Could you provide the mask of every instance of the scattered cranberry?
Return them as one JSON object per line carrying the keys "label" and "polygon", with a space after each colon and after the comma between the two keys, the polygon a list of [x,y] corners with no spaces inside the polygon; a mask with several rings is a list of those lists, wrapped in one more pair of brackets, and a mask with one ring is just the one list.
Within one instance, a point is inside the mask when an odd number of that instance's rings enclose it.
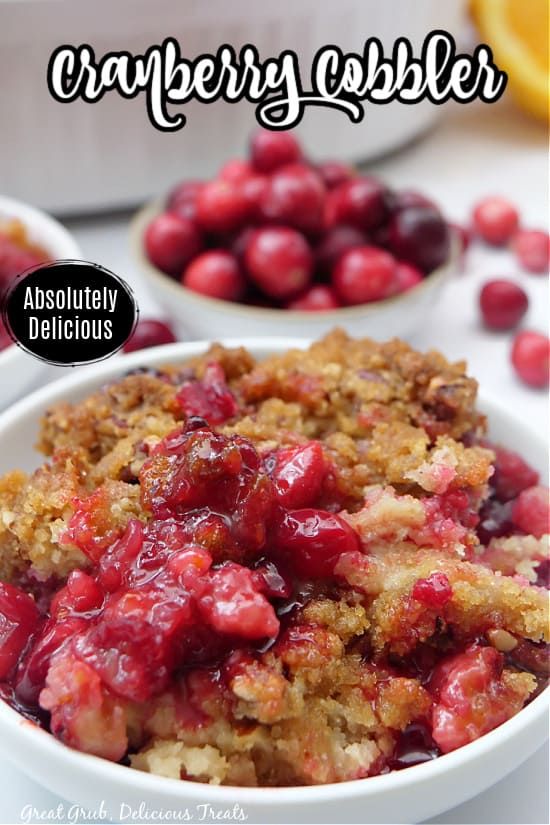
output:
{"label": "scattered cranberry", "polygon": [[525,532],[539,538],[550,532],[550,504],[548,488],[539,485],[528,488],[522,491],[512,505],[512,519],[515,525]]}
{"label": "scattered cranberry", "polygon": [[301,296],[288,303],[285,308],[292,310],[317,312],[333,310],[339,308],[341,304],[337,296],[332,288],[325,285],[319,284],[310,287],[308,291]]}
{"label": "scattered cranberry", "polygon": [[336,264],[342,255],[351,249],[369,244],[365,233],[354,227],[343,225],[328,230],[320,240],[315,250],[316,263],[319,270],[323,275],[330,276]]}
{"label": "scattered cranberry", "polygon": [[0,582],[0,680],[6,679],[18,661],[33,634],[39,629],[40,620],[38,610],[33,599],[21,590],[9,584]]}
{"label": "scattered cranberry", "polygon": [[326,216],[326,223],[329,228],[342,224],[354,226],[361,230],[369,230],[380,226],[388,216],[388,193],[383,184],[374,178],[368,177],[356,177],[343,183],[331,191],[327,197]]}
{"label": "scattered cranberry", "polygon": [[168,197],[166,207],[167,211],[174,212],[190,220],[194,221],[196,217],[196,202],[198,194],[204,184],[202,181],[194,180],[188,180],[180,183],[171,191]]}
{"label": "scattered cranberry", "polygon": [[257,171],[263,173],[270,173],[281,166],[299,161],[302,154],[299,144],[291,132],[275,132],[261,129],[252,136],[250,148],[252,163]]}
{"label": "scattered cranberry", "polygon": [[360,550],[359,538],[353,529],[337,515],[328,512],[307,508],[285,513],[281,521],[277,524],[271,537],[275,553],[285,561],[300,575],[315,577],[332,576],[337,559],[344,553]]}
{"label": "scattered cranberry", "polygon": [[532,388],[548,388],[549,379],[550,339],[546,336],[534,331],[522,331],[517,334],[513,342],[511,354],[512,364],[516,372],[523,382]]}
{"label": "scattered cranberry", "polygon": [[325,187],[319,175],[307,165],[297,163],[282,167],[273,173],[261,198],[260,208],[264,220],[273,223],[284,224],[305,232],[313,232],[319,230],[322,226],[325,196]]}
{"label": "scattered cranberry", "polygon": [[485,283],[480,293],[479,302],[484,324],[491,330],[509,330],[516,326],[526,314],[528,307],[528,296],[522,288],[510,280],[504,279],[495,279]]}
{"label": "scattered cranberry", "polygon": [[245,264],[250,277],[267,296],[284,300],[288,299],[302,291],[308,284],[312,275],[313,261],[312,252],[303,235],[293,229],[285,227],[271,227],[256,230],[245,251]]}
{"label": "scattered cranberry", "polygon": [[356,175],[355,169],[350,165],[337,161],[326,161],[316,165],[316,170],[321,177],[327,189],[328,190],[333,189]]}
{"label": "scattered cranberry", "polygon": [[487,443],[486,446],[495,452],[494,473],[490,480],[490,484],[493,489],[498,500],[504,502],[516,498],[524,489],[536,485],[539,480],[539,473],[535,470],[517,453],[498,445]]}
{"label": "scattered cranberry", "polygon": [[486,198],[477,204],[473,212],[473,227],[476,234],[489,244],[499,246],[506,244],[512,237],[519,227],[519,216],[515,207],[505,198],[496,196]]}
{"label": "scattered cranberry", "polygon": [[427,275],[442,264],[448,259],[450,248],[450,235],[448,226],[437,209],[429,206],[411,206],[397,211],[393,216],[388,227],[388,244],[395,257],[416,267]]}
{"label": "scattered cranberry", "polygon": [[412,289],[424,280],[423,274],[415,267],[409,264],[401,262],[396,263],[395,281],[392,294],[398,294]]}
{"label": "scattered cranberry", "polygon": [[145,231],[144,240],[145,250],[150,261],[165,273],[174,276],[178,276],[186,264],[202,250],[202,239],[194,223],[178,214],[166,212],[159,215],[152,220]]}
{"label": "scattered cranberry", "polygon": [[443,607],[452,597],[452,588],[446,574],[439,572],[435,572],[426,578],[417,580],[412,590],[412,597],[426,606],[437,609]]}
{"label": "scattered cranberry", "polygon": [[392,293],[396,274],[396,262],[390,254],[375,247],[366,246],[350,250],[341,257],[334,270],[333,281],[336,291],[344,304],[351,305],[360,304],[383,299]]}
{"label": "scattered cranberry", "polygon": [[197,212],[196,220],[199,226],[207,232],[221,234],[235,231],[245,224],[248,214],[248,203],[239,185],[227,180],[216,179],[204,184],[197,196],[196,206]]}
{"label": "scattered cranberry", "polygon": [[185,270],[182,277],[182,284],[190,290],[214,298],[230,301],[236,301],[243,297],[246,289],[246,284],[238,262],[237,258],[229,252],[220,249],[203,252],[190,263]]}
{"label": "scattered cranberry", "polygon": [[139,320],[134,332],[125,344],[123,350],[127,353],[151,347],[158,346],[175,342],[176,338],[170,326],[163,322],[152,319],[143,318]]}
{"label": "scattered cranberry", "polygon": [[512,240],[512,249],[519,263],[524,270],[533,273],[547,273],[549,268],[550,250],[550,237],[547,232],[539,230],[519,230],[514,236]]}

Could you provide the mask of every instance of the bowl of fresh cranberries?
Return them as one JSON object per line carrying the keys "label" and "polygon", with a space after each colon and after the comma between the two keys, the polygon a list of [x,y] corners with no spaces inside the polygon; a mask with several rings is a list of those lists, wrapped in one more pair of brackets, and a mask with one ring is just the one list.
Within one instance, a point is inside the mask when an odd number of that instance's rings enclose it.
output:
{"label": "bowl of fresh cranberries", "polygon": [[177,185],[166,198],[142,209],[133,222],[131,243],[138,261],[159,301],[175,321],[182,336],[254,334],[321,335],[338,324],[352,333],[375,337],[406,336],[422,324],[450,270],[455,237],[436,203],[417,191],[393,191],[380,180],[337,161],[316,163],[306,156],[292,133],[259,131],[252,135],[247,159],[230,159],[212,180],[186,180]]}
{"label": "bowl of fresh cranberries", "polygon": [[[80,257],[80,250],[70,233],[59,223],[49,215],[26,204],[0,195],[0,297],[18,275],[28,269],[48,260]],[[42,362],[25,353],[14,344],[6,329],[0,315],[0,373],[2,380],[0,387],[0,408],[8,404],[23,393],[26,387],[30,386],[43,365]]]}
{"label": "bowl of fresh cranberries", "polygon": [[[0,531],[0,580],[0,590],[1,748],[20,768],[55,793],[93,811],[101,798],[113,820],[130,811],[193,811],[199,816],[266,822],[421,822],[481,792],[519,765],[546,740],[548,691],[535,675],[548,665],[543,642],[524,640],[545,624],[544,586],[549,564],[541,561],[537,542],[547,528],[548,502],[542,487],[547,445],[502,401],[481,394],[474,407],[475,381],[436,354],[415,353],[401,342],[354,344],[338,333],[303,354],[304,339],[236,339],[211,348],[208,342],[180,343],[136,352],[61,379],[19,402],[0,417],[1,531],[19,530],[41,577],[13,576],[19,556]],[[391,410],[408,444],[434,453],[410,478],[432,493],[420,499],[395,487],[365,490],[368,509],[357,512],[338,510],[335,455],[352,494],[354,449],[369,449],[356,430],[353,437],[329,430],[350,426],[368,384],[374,411]],[[283,396],[318,428],[314,440],[281,449],[261,429],[298,427],[296,418],[283,423]],[[61,583],[47,574],[53,546],[65,541],[84,548],[89,563]],[[409,466],[414,453],[386,439],[386,449],[371,453],[383,476]],[[228,742],[239,746],[237,765],[252,758],[261,774],[237,771],[233,780],[208,780],[208,769],[227,777],[233,762],[219,755]],[[307,405],[318,389],[315,373],[333,385],[331,405]],[[473,529],[492,556],[474,566],[467,539]],[[392,418],[368,415],[355,425],[384,434]],[[38,420],[46,413],[40,442],[52,460],[33,475],[42,460],[34,451]],[[386,758],[367,736],[384,719]],[[247,557],[247,551],[278,546],[274,561]],[[388,597],[371,616],[377,635],[361,610],[386,592]],[[403,646],[389,656],[380,641],[395,632]],[[135,752],[144,730],[154,744],[137,762]],[[286,770],[274,783],[278,748],[285,748]],[[290,783],[293,762],[315,780]],[[128,506],[133,515],[122,534],[115,527]],[[366,629],[375,647],[352,643]],[[371,582],[350,600],[348,584]],[[329,769],[336,759],[348,773],[334,778]],[[408,415],[426,432],[417,442]],[[322,366],[339,358],[340,369],[324,372]],[[110,481],[101,491],[93,485],[108,473]],[[180,671],[172,657],[177,651],[185,657]],[[236,558],[211,560],[225,549]],[[405,724],[412,711],[425,721]],[[298,672],[292,693],[283,687]],[[267,512],[275,527],[267,534],[265,528]],[[168,646],[175,633],[184,647]],[[183,738],[169,739],[175,724]],[[181,691],[168,679],[183,679]],[[460,478],[463,490],[448,486]],[[93,465],[95,482],[84,468]]]}

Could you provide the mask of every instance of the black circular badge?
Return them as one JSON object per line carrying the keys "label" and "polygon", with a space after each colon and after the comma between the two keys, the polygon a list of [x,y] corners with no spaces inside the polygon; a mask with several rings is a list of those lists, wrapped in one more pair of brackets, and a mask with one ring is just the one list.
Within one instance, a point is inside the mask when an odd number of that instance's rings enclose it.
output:
{"label": "black circular badge", "polygon": [[116,275],[98,264],[77,260],[64,260],[45,264],[21,274],[11,286],[3,301],[2,312],[4,322],[14,342],[29,353],[51,364],[72,366],[90,363],[107,358],[121,348],[133,332],[138,318],[138,308],[133,294],[128,284]]}

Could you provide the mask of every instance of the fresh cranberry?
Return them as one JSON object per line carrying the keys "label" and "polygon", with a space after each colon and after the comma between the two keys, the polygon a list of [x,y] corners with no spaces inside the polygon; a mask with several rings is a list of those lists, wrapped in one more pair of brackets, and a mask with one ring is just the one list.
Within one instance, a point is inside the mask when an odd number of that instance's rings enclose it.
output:
{"label": "fresh cranberry", "polygon": [[262,218],[262,203],[269,185],[269,178],[265,175],[254,173],[244,180],[241,185],[242,193],[247,204],[248,220],[253,223],[261,222]]}
{"label": "fresh cranberry", "polygon": [[291,298],[306,288],[310,280],[313,267],[313,257],[309,246],[303,235],[293,229],[285,227],[268,227],[257,230],[251,238],[245,251],[245,264],[251,278],[266,295],[283,300]]}
{"label": "fresh cranberry", "polygon": [[142,318],[139,321],[132,335],[125,344],[123,348],[124,352],[128,353],[147,348],[172,343],[176,341],[176,337],[168,324],[154,319]]}
{"label": "fresh cranberry", "polygon": [[0,351],[1,351],[11,345],[13,342],[7,330],[0,315]]}
{"label": "fresh cranberry", "polygon": [[196,217],[196,202],[198,194],[204,185],[204,182],[196,180],[188,180],[180,183],[171,191],[168,197],[166,207],[167,211],[173,212],[189,220],[194,221]]}
{"label": "fresh cranberry", "polygon": [[268,222],[286,225],[305,232],[315,232],[322,227],[325,196],[325,187],[319,175],[309,167],[303,164],[291,164],[278,169],[272,174],[261,200],[260,208],[264,220]]}
{"label": "fresh cranberry", "polygon": [[218,174],[219,178],[235,184],[241,184],[251,176],[254,172],[249,162],[238,158],[234,158],[225,163]]}
{"label": "fresh cranberry", "polygon": [[549,386],[549,371],[550,341],[548,337],[537,332],[529,331],[522,331],[517,334],[514,339],[511,352],[511,361],[516,372],[523,382],[532,388],[544,388]]}
{"label": "fresh cranberry", "polygon": [[187,416],[198,416],[203,418],[211,424],[219,424],[236,415],[238,408],[235,398],[227,385],[223,368],[217,363],[213,362],[207,365],[203,378],[199,381],[191,380],[184,383],[176,396]]}
{"label": "fresh cranberry", "polygon": [[539,478],[539,473],[535,470],[517,453],[500,446],[487,442],[483,444],[495,452],[494,473],[490,480],[490,484],[500,502],[505,502],[515,498],[525,489],[537,485]]}
{"label": "fresh cranberry", "polygon": [[423,274],[415,267],[409,264],[397,261],[395,273],[395,279],[392,294],[398,294],[412,289],[424,280]]}
{"label": "fresh cranberry", "polygon": [[161,270],[169,275],[176,276],[180,274],[183,268],[202,248],[202,240],[199,232],[193,222],[177,213],[165,212],[154,218],[149,224],[145,232],[144,239],[145,251],[150,261]]}
{"label": "fresh cranberry", "polygon": [[504,279],[495,279],[485,283],[479,295],[479,302],[484,324],[491,330],[509,330],[516,326],[526,314],[528,307],[528,296],[522,288],[510,280]]}
{"label": "fresh cranberry", "polygon": [[368,231],[381,225],[388,216],[388,193],[383,184],[374,178],[362,176],[346,181],[331,191],[327,197],[326,214],[326,221],[328,228],[343,224],[353,226],[361,230]]}
{"label": "fresh cranberry", "polygon": [[232,232],[243,226],[248,216],[248,203],[243,194],[241,186],[229,181],[220,179],[215,179],[205,184],[198,193],[196,205],[197,211],[197,223],[206,232],[217,234],[222,234]]}
{"label": "fresh cranberry", "polygon": [[550,511],[549,491],[547,487],[538,485],[526,489],[522,491],[512,505],[512,519],[515,525],[525,532],[539,538],[550,532]]}
{"label": "fresh cranberry", "polygon": [[426,606],[437,609],[444,606],[452,597],[452,588],[446,574],[439,572],[434,572],[426,578],[417,580],[412,590],[412,597]]}
{"label": "fresh cranberry", "polygon": [[343,225],[344,226],[337,226],[327,231],[320,240],[315,250],[316,263],[319,270],[323,275],[330,276],[336,264],[343,254],[351,249],[366,245],[368,243],[366,234],[355,227]]}
{"label": "fresh cranberry", "polygon": [[512,249],[519,263],[524,270],[533,273],[547,273],[549,268],[550,250],[550,237],[547,232],[540,230],[519,230],[512,239]]}
{"label": "fresh cranberry", "polygon": [[518,211],[507,199],[497,196],[492,196],[484,199],[477,204],[473,211],[473,227],[476,234],[489,244],[499,246],[506,244],[512,237],[519,227],[519,218]]}
{"label": "fresh cranberry", "polygon": [[342,162],[329,160],[316,165],[316,170],[321,177],[328,191],[333,189],[356,175],[356,170],[351,166]]}
{"label": "fresh cranberry", "polygon": [[397,211],[393,216],[388,227],[388,240],[389,248],[397,258],[416,267],[427,275],[441,265],[448,259],[450,248],[450,235],[448,226],[437,209],[429,206],[411,206]]}
{"label": "fresh cranberry", "polygon": [[349,251],[342,256],[335,267],[333,275],[333,284],[337,293],[344,304],[351,305],[381,300],[389,296],[393,291],[396,275],[396,263],[393,257],[385,251],[372,246],[363,246]]}
{"label": "fresh cranberry", "polygon": [[287,304],[286,308],[291,310],[316,312],[333,310],[339,308],[341,305],[333,289],[328,286],[320,284],[309,287],[307,292]]}
{"label": "fresh cranberry", "polygon": [[284,513],[283,517],[276,523],[271,537],[274,553],[278,556],[300,575],[315,577],[331,577],[339,557],[344,553],[360,550],[359,538],[353,529],[337,515],[321,510],[306,508]]}
{"label": "fresh cranberry", "polygon": [[34,601],[29,595],[9,584],[0,581],[0,680],[5,679],[13,669],[31,638],[39,628],[40,618],[38,610]]}
{"label": "fresh cranberry", "polygon": [[184,271],[182,278],[182,285],[193,291],[209,297],[230,301],[237,301],[245,295],[246,283],[237,259],[233,254],[224,250],[212,250],[204,252],[193,260]]}
{"label": "fresh cranberry", "polygon": [[401,190],[391,194],[391,205],[392,211],[399,211],[411,207],[427,207],[436,209],[437,208],[434,202],[429,198],[423,194],[415,190]]}
{"label": "fresh cranberry", "polygon": [[302,155],[300,145],[292,133],[280,131],[276,132],[262,129],[255,132],[251,139],[250,153],[253,166],[259,173],[270,173],[281,166],[299,161]]}
{"label": "fresh cranberry", "polygon": [[281,504],[286,507],[295,509],[310,506],[315,502],[321,490],[327,471],[327,465],[323,450],[319,442],[313,441],[303,446],[279,449],[275,454],[273,468],[271,474],[277,496]]}

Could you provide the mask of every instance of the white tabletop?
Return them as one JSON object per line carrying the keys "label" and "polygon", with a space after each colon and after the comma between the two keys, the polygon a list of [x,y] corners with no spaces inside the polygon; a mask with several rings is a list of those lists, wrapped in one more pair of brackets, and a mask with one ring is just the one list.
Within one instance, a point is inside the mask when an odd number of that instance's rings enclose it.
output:
{"label": "white tabletop", "polygon": [[[544,128],[521,116],[505,102],[489,107],[478,105],[450,108],[440,125],[422,140],[373,167],[395,186],[419,189],[436,198],[450,219],[466,222],[474,201],[487,194],[505,194],[519,205],[525,226],[543,228],[547,224],[548,194],[547,140]],[[412,340],[418,348],[437,348],[452,359],[466,358],[471,372],[490,393],[509,399],[509,405],[531,421],[533,429],[547,433],[548,413],[548,394],[524,388],[515,377],[509,364],[510,334],[491,334],[480,328],[476,297],[483,280],[501,276],[515,278],[529,294],[531,308],[523,326],[541,331],[548,329],[548,277],[519,273],[510,253],[476,247],[468,254],[466,271],[459,275],[447,287],[424,330]],[[485,793],[432,821],[441,823],[548,823],[548,753],[545,747],[518,769]],[[143,316],[156,314],[157,308],[129,255],[127,239],[128,214],[66,221],[81,246],[85,257],[103,264],[125,278],[135,290]],[[0,823],[20,822],[21,810],[27,803],[43,810],[56,808],[59,801],[0,758]],[[63,372],[52,368],[44,376],[45,381]]]}

